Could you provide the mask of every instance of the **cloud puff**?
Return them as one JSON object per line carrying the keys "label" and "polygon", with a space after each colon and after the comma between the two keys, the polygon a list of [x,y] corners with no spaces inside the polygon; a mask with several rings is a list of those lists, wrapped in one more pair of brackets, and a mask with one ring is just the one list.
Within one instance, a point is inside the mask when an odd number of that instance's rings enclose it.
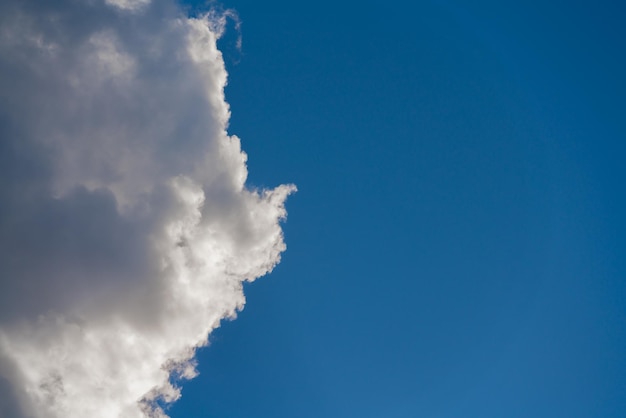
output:
{"label": "cloud puff", "polygon": [[180,397],[175,381],[194,377],[194,348],[207,343],[207,336],[223,318],[233,317],[245,302],[241,284],[268,273],[276,264],[285,248],[279,222],[285,217],[284,200],[295,188],[289,184],[262,191],[246,189],[246,156],[237,137],[226,134],[230,111],[223,94],[227,74],[215,40],[223,30],[223,16],[212,14],[189,19],[172,0],[58,0],[54,2],[6,0],[0,6],[0,416],[20,418],[113,418],[166,417],[161,406]]}

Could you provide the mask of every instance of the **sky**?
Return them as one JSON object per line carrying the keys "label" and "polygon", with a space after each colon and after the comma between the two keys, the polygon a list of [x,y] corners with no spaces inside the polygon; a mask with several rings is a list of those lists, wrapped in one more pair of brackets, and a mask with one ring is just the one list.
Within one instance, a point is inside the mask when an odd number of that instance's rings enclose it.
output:
{"label": "sky", "polygon": [[625,106],[624,7],[614,2],[529,1],[518,4],[491,1],[347,2],[222,1],[222,14],[202,15],[206,4],[187,0],[180,6],[167,0],[60,1],[56,3],[8,1],[0,9],[0,136],[0,389],[0,417],[17,418],[99,417],[244,418],[370,417],[375,418],[626,417],[626,233]]}
{"label": "sky", "polygon": [[230,130],[240,136],[249,155],[250,183],[263,186],[292,181],[300,191],[286,202],[289,216],[284,226],[288,250],[272,275],[246,286],[247,305],[236,321],[226,323],[210,337],[211,345],[198,354],[200,376],[185,385],[183,398],[171,408],[173,418],[314,417],[432,418],[457,417],[621,417],[626,415],[626,321],[625,212],[625,102],[624,7],[617,2],[506,2],[484,1],[354,2],[229,1],[223,5],[239,12],[243,47],[240,55],[227,42],[223,43],[230,80],[225,92],[232,109]]}

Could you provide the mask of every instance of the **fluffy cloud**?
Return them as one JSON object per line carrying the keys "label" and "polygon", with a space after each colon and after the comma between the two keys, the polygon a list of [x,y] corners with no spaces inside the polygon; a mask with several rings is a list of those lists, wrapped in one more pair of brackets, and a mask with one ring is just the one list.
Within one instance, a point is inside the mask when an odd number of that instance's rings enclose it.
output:
{"label": "fluffy cloud", "polygon": [[176,400],[181,394],[174,382],[194,376],[194,349],[206,343],[209,332],[244,306],[242,283],[266,274],[275,266],[285,248],[279,222],[285,217],[284,200],[295,188],[289,185],[261,191],[246,188],[246,156],[237,137],[226,134],[230,112],[223,93],[227,75],[216,41],[224,26],[223,14],[188,18],[172,0],[122,0],[11,0],[0,3],[0,416],[18,418],[114,418],[165,417],[160,405]]}

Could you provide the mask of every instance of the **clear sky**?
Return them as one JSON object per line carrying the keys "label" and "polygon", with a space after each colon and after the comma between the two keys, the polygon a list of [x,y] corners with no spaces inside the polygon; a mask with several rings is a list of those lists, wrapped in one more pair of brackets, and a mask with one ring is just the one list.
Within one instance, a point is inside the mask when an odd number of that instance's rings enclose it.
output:
{"label": "clear sky", "polygon": [[210,337],[211,345],[198,354],[200,376],[183,386],[183,398],[169,410],[173,418],[292,418],[347,417],[379,418],[626,417],[626,230],[625,226],[626,74],[624,8],[619,2],[533,1],[305,2],[225,0],[222,4],[239,12],[244,47],[237,53],[233,25],[221,43],[230,80],[225,95],[232,111],[229,133],[238,135],[249,158],[250,186],[270,186],[293,181],[300,191],[287,201],[288,219],[284,227],[288,249],[273,274],[245,287],[247,305],[236,321],[226,323]]}

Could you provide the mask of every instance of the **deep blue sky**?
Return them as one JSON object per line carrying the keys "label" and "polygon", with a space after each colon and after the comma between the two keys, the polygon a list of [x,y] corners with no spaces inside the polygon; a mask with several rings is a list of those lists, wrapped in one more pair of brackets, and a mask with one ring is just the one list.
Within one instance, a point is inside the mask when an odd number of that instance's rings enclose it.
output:
{"label": "deep blue sky", "polygon": [[243,53],[238,54],[229,35],[222,42],[231,82],[225,93],[233,111],[230,132],[239,136],[249,157],[250,185],[270,187],[292,181],[300,190],[288,200],[289,218],[284,227],[288,249],[275,272],[246,287],[247,306],[236,321],[225,323],[199,355],[200,376],[184,386],[183,397],[171,410],[172,418],[267,418],[622,417],[626,416],[626,231],[625,221],[626,71],[624,8],[617,2],[528,1],[507,5],[498,1],[342,2],[295,2],[224,0],[224,6],[238,10],[242,23]]}

